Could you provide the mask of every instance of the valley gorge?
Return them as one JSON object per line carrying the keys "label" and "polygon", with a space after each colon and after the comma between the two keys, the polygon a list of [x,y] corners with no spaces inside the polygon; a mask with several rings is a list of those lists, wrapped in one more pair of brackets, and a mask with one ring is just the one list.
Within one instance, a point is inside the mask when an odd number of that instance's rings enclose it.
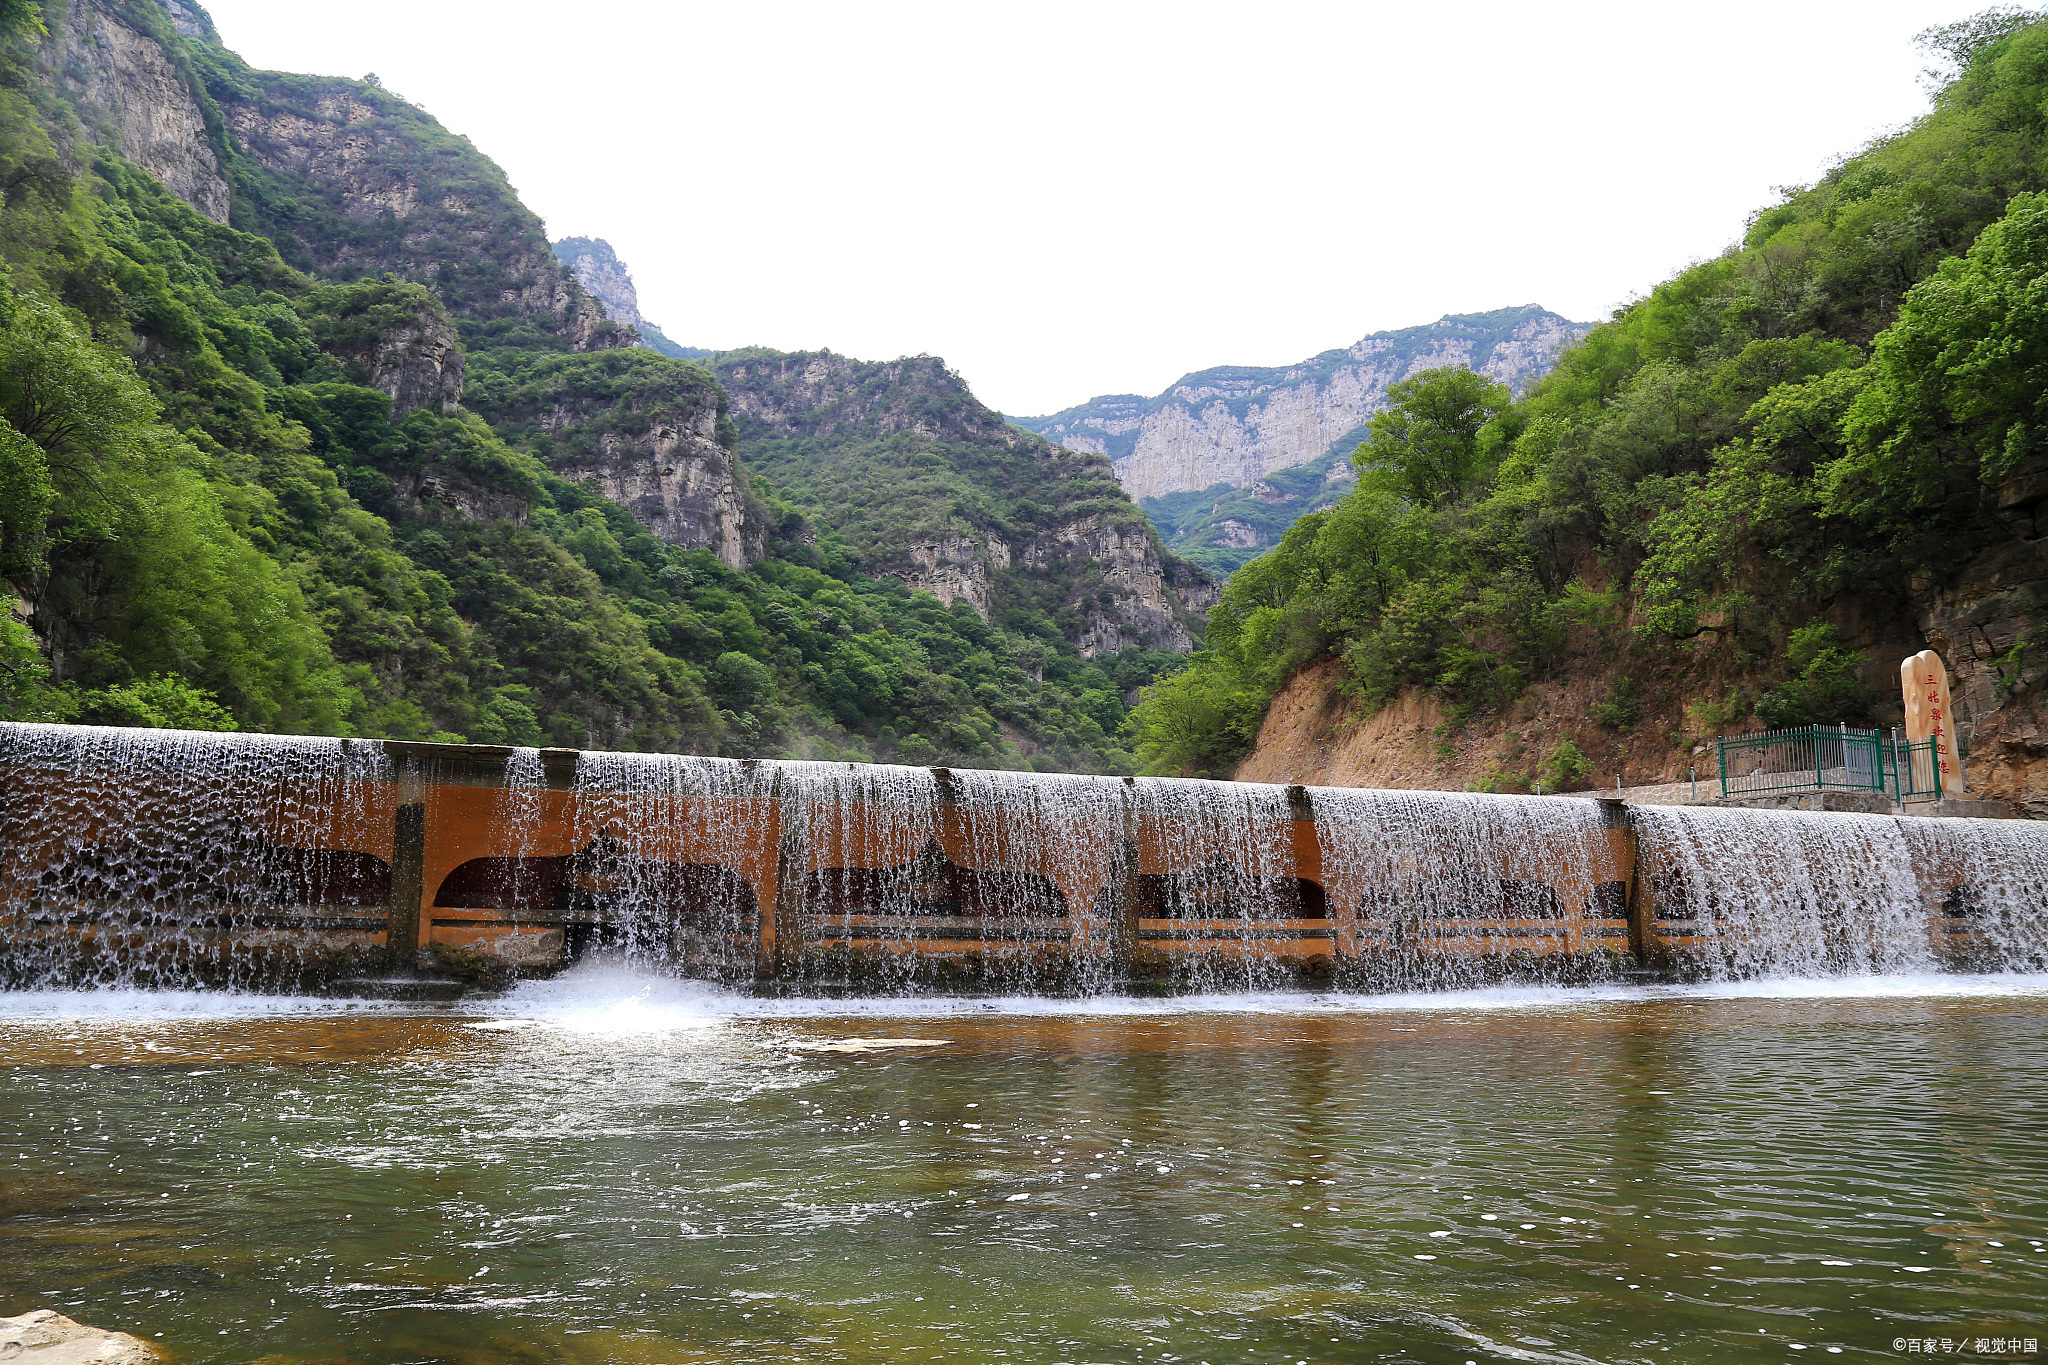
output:
{"label": "valley gorge", "polygon": [[[45,543],[9,529],[22,605],[0,646],[22,661],[15,714],[433,738],[1130,770],[1118,733],[1129,697],[1195,642],[1214,581],[1164,551],[1099,457],[1071,454],[1001,422],[937,361],[855,362],[824,354],[701,365],[640,316],[629,272],[601,240],[552,245],[495,163],[376,82],[255,71],[225,47],[201,5],[183,0],[76,0],[53,10],[49,36],[19,39],[0,159],[32,188],[0,217],[27,325],[84,330],[126,352],[138,395],[123,419],[152,431],[158,409],[200,445],[175,456],[199,534],[218,545],[161,581],[173,596],[149,608],[95,540]],[[184,655],[164,652],[206,599],[189,575],[217,562],[253,577]],[[814,493],[865,481],[872,495],[850,503]],[[138,554],[183,524],[174,521],[128,540]],[[60,472],[49,516],[80,498]]]}

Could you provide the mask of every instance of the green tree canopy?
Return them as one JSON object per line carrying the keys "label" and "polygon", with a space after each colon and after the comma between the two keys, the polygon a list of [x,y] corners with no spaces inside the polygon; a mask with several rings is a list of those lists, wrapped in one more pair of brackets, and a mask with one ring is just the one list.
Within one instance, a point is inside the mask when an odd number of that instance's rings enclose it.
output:
{"label": "green tree canopy", "polygon": [[1352,458],[1365,477],[1390,478],[1395,487],[1418,505],[1433,505],[1467,490],[1479,473],[1482,463],[1481,431],[1505,411],[1513,398],[1508,388],[1460,365],[1423,371],[1388,387],[1389,406],[1373,418],[1369,436]]}

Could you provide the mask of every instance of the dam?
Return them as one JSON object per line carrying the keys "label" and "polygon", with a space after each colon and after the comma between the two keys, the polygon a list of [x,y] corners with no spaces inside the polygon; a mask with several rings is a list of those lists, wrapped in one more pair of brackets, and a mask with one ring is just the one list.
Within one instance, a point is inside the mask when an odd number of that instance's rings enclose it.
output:
{"label": "dam", "polygon": [[1524,982],[2041,970],[2048,965],[2048,830],[2029,822],[1642,806],[1578,797],[1520,797],[20,724],[0,725],[0,980],[12,985],[139,984],[295,989],[423,971],[479,982],[549,974],[601,950],[666,974],[796,993],[850,989],[1109,992],[1143,981],[1203,992],[1300,983],[1401,991]]}

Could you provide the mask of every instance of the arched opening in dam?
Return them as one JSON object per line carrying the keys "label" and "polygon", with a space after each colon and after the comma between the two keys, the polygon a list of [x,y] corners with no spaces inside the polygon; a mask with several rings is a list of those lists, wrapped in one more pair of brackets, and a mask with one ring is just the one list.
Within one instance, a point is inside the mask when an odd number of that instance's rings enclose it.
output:
{"label": "arched opening in dam", "polygon": [[13,983],[288,986],[426,968],[478,979],[551,974],[600,949],[661,972],[787,992],[920,988],[1103,993],[1146,981],[1191,990],[1260,989],[1298,983],[1346,988],[1427,989],[1495,983],[2039,969],[2048,959],[2048,831],[2028,822],[1644,806],[1572,797],[1515,797],[25,725],[0,728],[5,850],[0,876],[5,976]]}

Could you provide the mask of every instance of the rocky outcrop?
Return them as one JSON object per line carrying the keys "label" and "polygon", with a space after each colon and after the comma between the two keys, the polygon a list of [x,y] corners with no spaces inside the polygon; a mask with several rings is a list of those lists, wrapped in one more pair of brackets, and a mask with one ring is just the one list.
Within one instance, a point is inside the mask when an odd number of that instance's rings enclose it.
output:
{"label": "rocky outcrop", "polygon": [[[595,453],[557,466],[557,472],[574,481],[594,484],[605,497],[623,506],[662,542],[688,548],[709,548],[730,568],[743,569],[764,555],[759,517],[751,517],[734,459],[715,439],[715,417],[710,416],[690,425],[656,422],[637,438],[610,431],[601,435]],[[571,412],[556,419],[565,425],[576,420]]]}
{"label": "rocky outcrop", "polygon": [[209,15],[196,4],[186,0],[159,0],[171,20],[175,31],[181,37],[205,40],[217,40],[217,35]]}
{"label": "rocky outcrop", "polygon": [[630,272],[605,240],[579,237],[553,242],[552,249],[556,258],[569,268],[585,291],[599,303],[612,321],[639,333],[644,324],[638,305],[637,290]]}
{"label": "rocky outcrop", "polygon": [[421,410],[449,413],[459,404],[466,366],[454,326],[445,313],[437,308],[418,312],[410,324],[383,334],[373,348],[356,356],[342,358],[352,368],[361,368],[364,385],[381,390],[393,399],[395,418]]}
{"label": "rocky outcrop", "polygon": [[462,396],[466,364],[454,323],[436,296],[421,286],[390,280],[317,289],[306,304],[316,341],[342,364],[352,382],[384,392],[393,400],[394,419],[400,420],[418,410],[453,413]]}
{"label": "rocky outcrop", "polygon": [[935,356],[906,357],[887,362],[861,362],[829,352],[793,353],[754,351],[733,353],[716,367],[727,388],[734,420],[749,438],[886,437],[901,434],[999,447],[1006,451],[1032,450],[1044,445],[977,401],[965,384]]}
{"label": "rocky outcrop", "polygon": [[155,1365],[166,1358],[158,1348],[132,1335],[87,1327],[57,1312],[44,1309],[0,1320],[0,1360],[20,1361],[25,1365]]}
{"label": "rocky outcrop", "polygon": [[[215,223],[229,221],[230,189],[204,113],[182,66],[153,33],[139,27],[108,0],[72,0],[64,6],[45,6],[49,35],[38,48],[37,58],[46,75],[72,97],[86,139],[111,148],[153,175],[172,193]],[[198,36],[200,18],[173,10],[171,19]]]}
{"label": "rocky outcrop", "polygon": [[950,604],[963,600],[986,618],[1008,588],[1052,607],[1083,655],[1111,654],[1133,645],[1186,652],[1214,584],[1202,570],[1167,558],[1143,516],[1120,493],[1102,456],[1062,449],[1011,424],[976,400],[963,382],[933,356],[864,363],[831,353],[728,352],[716,361],[747,463],[777,481],[860,550],[868,570],[891,575]]}
{"label": "rocky outcrop", "polygon": [[1262,477],[1356,445],[1373,415],[1385,407],[1386,386],[1423,369],[1462,364],[1521,390],[1548,371],[1559,351],[1589,330],[1534,305],[1484,314],[1448,316],[1429,326],[1372,334],[1345,350],[1330,351],[1286,369],[1224,367],[1187,375],[1168,392],[1151,399],[1130,395],[1104,397],[1047,417],[1012,419],[1072,449],[1109,456],[1126,491],[1137,500],[1225,485],[1243,487]]}
{"label": "rocky outcrop", "polygon": [[955,600],[964,600],[984,619],[989,615],[992,573],[1011,568],[1012,558],[1007,543],[992,535],[983,540],[965,535],[922,539],[907,547],[908,565],[898,574],[912,589],[929,592],[949,607]]}
{"label": "rocky outcrop", "polygon": [[1085,623],[1075,642],[1083,657],[1114,655],[1129,646],[1188,653],[1193,647],[1187,618],[1193,613],[1171,583],[1151,529],[1141,521],[1117,524],[1096,516],[1065,524],[1023,548],[1022,561],[1029,566],[1056,567],[1061,559],[1088,561],[1102,585],[1093,605],[1086,608]]}
{"label": "rocky outcrop", "polygon": [[764,556],[766,516],[734,454],[723,391],[707,372],[693,364],[637,348],[576,355],[522,356],[473,385],[466,402],[511,443],[529,451],[564,477],[593,487],[625,508],[665,544],[713,550],[729,567],[743,568]]}
{"label": "rocky outcrop", "polygon": [[539,219],[520,203],[498,167],[419,109],[371,84],[349,80],[278,76],[249,70],[224,49],[216,52],[223,75],[209,87],[241,154],[276,178],[265,194],[245,205],[250,227],[270,237],[291,264],[325,278],[355,279],[389,272],[434,287],[474,349],[522,325],[576,351],[633,345],[632,330],[613,322],[550,250]]}

